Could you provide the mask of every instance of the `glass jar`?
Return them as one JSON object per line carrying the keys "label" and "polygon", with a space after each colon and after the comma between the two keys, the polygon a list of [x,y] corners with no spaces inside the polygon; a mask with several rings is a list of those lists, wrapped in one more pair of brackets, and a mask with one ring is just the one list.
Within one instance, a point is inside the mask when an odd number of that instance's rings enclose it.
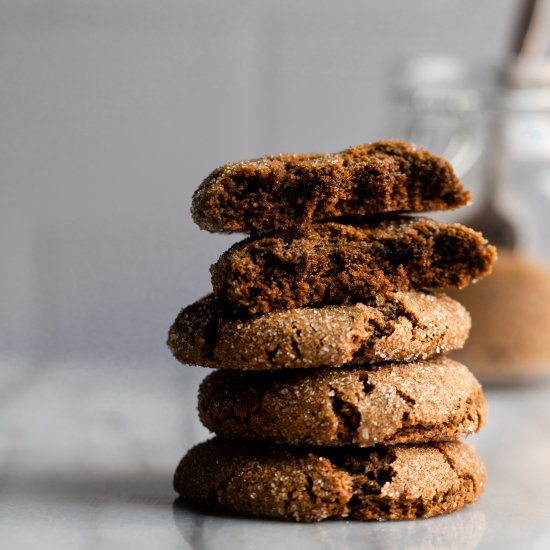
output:
{"label": "glass jar", "polygon": [[503,85],[500,71],[489,67],[472,67],[456,59],[428,58],[415,61],[407,66],[399,83],[399,104],[403,112],[402,137],[447,158],[473,197],[473,204],[464,209],[437,217],[460,222],[482,231],[499,249],[499,258],[491,276],[463,290],[448,292],[463,303],[471,313],[473,325],[469,340],[458,356],[485,382],[499,383],[522,382],[550,376],[550,87],[512,87]]}

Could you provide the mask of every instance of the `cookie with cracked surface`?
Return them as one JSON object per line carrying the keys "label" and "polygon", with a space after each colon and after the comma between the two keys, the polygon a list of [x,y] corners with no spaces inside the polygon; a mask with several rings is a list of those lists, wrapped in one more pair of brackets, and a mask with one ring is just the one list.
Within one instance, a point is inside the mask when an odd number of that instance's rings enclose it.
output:
{"label": "cookie with cracked surface", "polygon": [[447,160],[404,142],[390,140],[355,146],[334,154],[284,154],[245,161],[229,163],[213,171],[194,193],[192,207],[193,220],[203,229],[213,232],[251,232],[304,226],[312,221],[348,215],[365,215],[389,212],[421,212],[454,209],[469,203],[471,195],[463,189]]}
{"label": "cookie with cracked surface", "polygon": [[433,360],[410,363],[389,363],[366,366],[271,372],[215,371],[206,377],[200,386],[198,408],[201,421],[212,432],[225,437],[246,440],[262,440],[280,443],[330,446],[351,444],[365,447],[380,444],[415,443],[452,440],[478,431],[485,421],[486,405],[479,382],[465,366],[444,356]]}
{"label": "cookie with cracked surface", "polygon": [[276,232],[241,241],[225,252],[211,268],[213,291],[234,307],[251,314],[264,313],[273,309],[284,309],[323,304],[347,304],[390,291],[406,291],[423,288],[461,288],[490,273],[497,251],[480,234],[462,225],[437,222],[428,218],[398,216],[390,218],[363,220],[347,223],[325,222],[313,224],[301,233],[287,232]]}
{"label": "cookie with cracked surface", "polygon": [[176,358],[183,363],[213,368],[251,370],[265,370],[305,368],[327,366],[337,367],[349,363],[389,361],[414,361],[461,348],[467,338],[471,323],[469,314],[461,304],[445,295],[417,291],[413,292],[392,292],[367,299],[364,303],[278,310],[254,316],[236,316],[229,313],[223,303],[214,295],[210,295],[183,309],[170,329],[167,344]]}
{"label": "cookie with cracked surface", "polygon": [[256,516],[282,518],[306,522],[318,521],[328,518],[364,520],[387,519],[412,519],[429,517],[461,509],[464,505],[475,502],[483,491],[486,480],[484,465],[472,449],[462,442],[448,442],[413,445],[377,446],[367,449],[349,447],[331,448],[309,448],[250,442],[243,442],[214,438],[191,449],[179,464],[174,477],[174,489],[188,500],[207,507]]}

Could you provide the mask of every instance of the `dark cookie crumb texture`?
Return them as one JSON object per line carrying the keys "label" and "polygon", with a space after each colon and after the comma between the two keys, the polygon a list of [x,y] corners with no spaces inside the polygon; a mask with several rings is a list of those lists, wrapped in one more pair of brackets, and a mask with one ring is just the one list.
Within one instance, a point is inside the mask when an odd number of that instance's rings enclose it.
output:
{"label": "dark cookie crumb texture", "polygon": [[411,361],[425,358],[461,348],[467,338],[470,327],[470,316],[461,304],[445,295],[420,292],[392,292],[353,305],[331,306],[273,311],[262,315],[239,317],[232,316],[213,294],[182,310],[170,329],[167,344],[176,358],[183,363],[223,369],[256,370],[294,369],[327,366],[338,367],[348,363],[387,361]]}
{"label": "dark cookie crumb texture", "polygon": [[241,241],[225,252],[211,268],[213,290],[230,304],[244,312],[255,314],[277,309],[293,308],[319,304],[349,304],[393,290],[404,291],[425,288],[462,288],[490,273],[497,251],[478,233],[459,224],[445,224],[425,218],[399,216],[352,224],[325,222],[315,224],[302,233],[278,232]]}
{"label": "dark cookie crumb texture", "polygon": [[379,446],[367,449],[342,448],[303,448],[257,443],[248,443],[214,438],[191,449],[179,464],[174,477],[174,487],[181,496],[195,503],[212,508],[265,517],[283,518],[306,522],[320,521],[326,518],[348,518],[360,520],[425,518],[457,510],[477,500],[483,491],[486,477],[483,465],[473,451],[462,442],[449,442],[414,445]]}
{"label": "dark cookie crumb texture", "polygon": [[214,232],[244,231],[248,232],[305,226],[311,221],[350,215],[365,215],[388,212],[421,212],[452,209],[465,205],[470,201],[470,195],[463,189],[447,160],[406,143],[397,141],[383,141],[365,145],[359,145],[334,154],[283,154],[227,164],[213,171],[198,188],[193,197],[192,213],[194,221],[202,228]]}
{"label": "dark cookie crumb texture", "polygon": [[206,377],[200,386],[198,410],[202,423],[210,430],[221,436],[245,440],[260,440],[301,445],[317,445],[332,446],[353,444],[364,447],[380,444],[413,443],[451,440],[477,432],[484,423],[486,408],[480,385],[466,367],[444,356],[431,361],[404,364],[400,363],[337,369],[324,368],[311,371],[300,370],[265,373],[226,371],[219,370]]}

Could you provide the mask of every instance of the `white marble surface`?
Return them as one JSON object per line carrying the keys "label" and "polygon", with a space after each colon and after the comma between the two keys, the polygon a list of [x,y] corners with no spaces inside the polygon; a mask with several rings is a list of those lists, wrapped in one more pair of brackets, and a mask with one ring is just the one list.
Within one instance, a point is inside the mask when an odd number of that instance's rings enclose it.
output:
{"label": "white marble surface", "polygon": [[206,431],[199,425],[195,412],[196,389],[205,370],[186,368],[167,362],[149,365],[72,362],[49,365],[5,358],[0,361],[0,549],[119,549],[123,548],[232,549],[326,548],[397,549],[550,549],[550,384],[519,389],[486,391],[491,412],[485,429],[471,440],[485,461],[490,475],[487,491],[478,503],[458,513],[423,521],[359,523],[332,521],[306,525],[202,513],[176,502],[170,481],[175,464],[189,446],[206,437]]}

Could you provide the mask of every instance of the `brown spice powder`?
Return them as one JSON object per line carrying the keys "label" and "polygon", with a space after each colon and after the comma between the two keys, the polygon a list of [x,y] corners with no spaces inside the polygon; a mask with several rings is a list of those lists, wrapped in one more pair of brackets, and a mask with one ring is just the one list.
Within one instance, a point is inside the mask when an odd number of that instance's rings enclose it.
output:
{"label": "brown spice powder", "polygon": [[492,383],[507,383],[527,381],[550,375],[550,269],[539,262],[529,259],[518,253],[502,250],[489,278],[462,290],[450,290],[448,293],[463,304],[472,316],[472,329],[464,348],[452,355],[458,360],[465,363],[482,381]]}

